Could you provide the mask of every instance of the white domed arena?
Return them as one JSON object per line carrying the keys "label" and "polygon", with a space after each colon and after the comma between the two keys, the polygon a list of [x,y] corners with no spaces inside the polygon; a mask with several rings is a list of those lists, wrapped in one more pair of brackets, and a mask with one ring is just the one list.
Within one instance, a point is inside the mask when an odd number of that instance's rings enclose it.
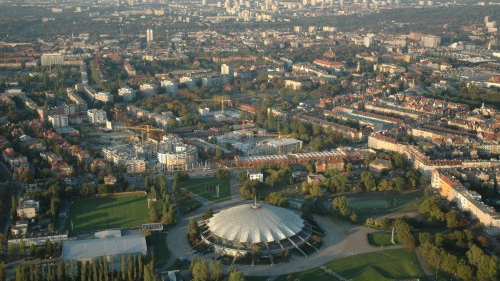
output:
{"label": "white domed arena", "polygon": [[201,222],[200,233],[204,242],[214,248],[215,253],[236,257],[243,257],[248,254],[258,247],[262,256],[276,255],[282,253],[283,250],[290,250],[297,249],[301,252],[300,247],[304,244],[310,245],[308,241],[311,237],[313,231],[311,225],[297,214],[290,210],[270,205],[244,204],[223,210],[215,214],[207,220]]}

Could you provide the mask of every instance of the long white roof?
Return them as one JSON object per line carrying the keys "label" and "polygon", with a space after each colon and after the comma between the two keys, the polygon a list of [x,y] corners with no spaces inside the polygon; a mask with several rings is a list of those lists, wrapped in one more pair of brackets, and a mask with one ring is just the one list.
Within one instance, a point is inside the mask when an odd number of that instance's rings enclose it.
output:
{"label": "long white roof", "polygon": [[126,235],[128,236],[117,237],[98,239],[76,240],[65,242],[63,246],[63,260],[72,260],[91,259],[103,256],[109,256],[133,254],[147,254],[147,248],[145,238],[143,235]]}
{"label": "long white roof", "polygon": [[253,208],[253,204],[244,204],[227,209],[215,214],[209,220],[207,224],[211,232],[220,237],[229,240],[244,243],[248,242],[253,243],[268,242],[279,241],[293,236],[300,232],[305,226],[305,222],[299,215],[292,211],[282,208],[270,205],[263,204],[258,208]]}

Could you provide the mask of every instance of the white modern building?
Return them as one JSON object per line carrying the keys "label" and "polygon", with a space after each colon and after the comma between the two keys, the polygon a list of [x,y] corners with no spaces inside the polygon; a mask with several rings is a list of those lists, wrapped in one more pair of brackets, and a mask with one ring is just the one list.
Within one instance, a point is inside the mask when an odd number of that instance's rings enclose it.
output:
{"label": "white modern building", "polygon": [[159,164],[162,165],[164,170],[169,172],[189,170],[198,167],[198,152],[196,147],[192,145],[186,144],[177,144],[173,149],[167,150],[161,150],[158,152],[157,159]]}
{"label": "white modern building", "polygon": [[63,115],[49,115],[48,120],[49,120],[49,124],[50,122],[54,128],[67,127],[68,127],[69,124],[68,117]]}
{"label": "white modern building", "polygon": [[107,119],[107,115],[105,111],[103,110],[95,109],[91,109],[87,111],[89,122],[93,124],[106,123]]}

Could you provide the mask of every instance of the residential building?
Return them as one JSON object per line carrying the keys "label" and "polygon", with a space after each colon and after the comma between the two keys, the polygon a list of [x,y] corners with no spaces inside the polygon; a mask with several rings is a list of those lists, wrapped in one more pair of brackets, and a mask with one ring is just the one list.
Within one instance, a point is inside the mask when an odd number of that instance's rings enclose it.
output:
{"label": "residential building", "polygon": [[136,95],[136,91],[133,89],[127,86],[124,86],[118,90],[118,95],[122,97],[124,101],[129,102],[135,99]]}
{"label": "residential building", "polygon": [[31,219],[35,217],[38,213],[40,210],[40,203],[37,201],[31,198],[21,198],[19,202],[18,206],[16,210],[17,216],[21,218],[22,219]]}
{"label": "residential building", "polygon": [[43,54],[41,57],[41,65],[43,66],[62,65],[64,64],[64,56],[61,54],[55,53],[53,54]]}
{"label": "residential building", "polygon": [[107,115],[105,111],[103,110],[95,109],[91,109],[87,111],[88,118],[90,123],[95,124],[97,124],[106,123],[107,119]]}
{"label": "residential building", "polygon": [[68,127],[69,123],[69,120],[67,116],[61,115],[49,115],[48,120],[49,120],[49,124],[50,122],[54,128],[64,127]]}

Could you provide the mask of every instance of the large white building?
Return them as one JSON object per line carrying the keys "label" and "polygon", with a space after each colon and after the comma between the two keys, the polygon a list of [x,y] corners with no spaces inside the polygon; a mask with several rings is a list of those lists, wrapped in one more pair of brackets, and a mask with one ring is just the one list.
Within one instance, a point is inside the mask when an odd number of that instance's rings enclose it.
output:
{"label": "large white building", "polygon": [[493,236],[500,234],[500,213],[496,211],[493,207],[486,205],[482,200],[481,195],[474,191],[465,188],[460,181],[456,179],[450,171],[445,169],[434,169],[431,176],[431,186],[438,191],[440,195],[451,201],[456,203],[458,208],[462,210],[470,213],[472,217],[478,219],[485,227],[486,232]]}
{"label": "large white building", "polygon": [[171,147],[165,146],[166,147],[161,147],[157,155],[158,163],[162,166],[164,170],[171,172],[178,171],[183,171],[192,169],[198,167],[198,152],[196,147],[192,145],[185,144],[173,143]]}
{"label": "large white building", "polygon": [[101,123],[106,123],[107,119],[107,115],[105,111],[103,110],[95,109],[91,109],[87,111],[88,118],[90,123],[94,124]]}
{"label": "large white building", "polygon": [[68,127],[68,117],[63,115],[49,115],[48,120],[49,120],[49,124],[50,122],[54,128],[64,127]]}
{"label": "large white building", "polygon": [[208,245],[213,248],[216,253],[220,255],[229,255],[237,258],[245,256],[253,251],[258,246],[261,250],[261,255],[280,255],[284,249],[291,250],[297,250],[303,254],[306,255],[300,248],[303,244],[308,244],[312,234],[312,229],[308,222],[302,219],[300,215],[290,210],[270,205],[245,204],[223,210],[215,214],[209,219],[201,223],[201,232],[203,241]]}

